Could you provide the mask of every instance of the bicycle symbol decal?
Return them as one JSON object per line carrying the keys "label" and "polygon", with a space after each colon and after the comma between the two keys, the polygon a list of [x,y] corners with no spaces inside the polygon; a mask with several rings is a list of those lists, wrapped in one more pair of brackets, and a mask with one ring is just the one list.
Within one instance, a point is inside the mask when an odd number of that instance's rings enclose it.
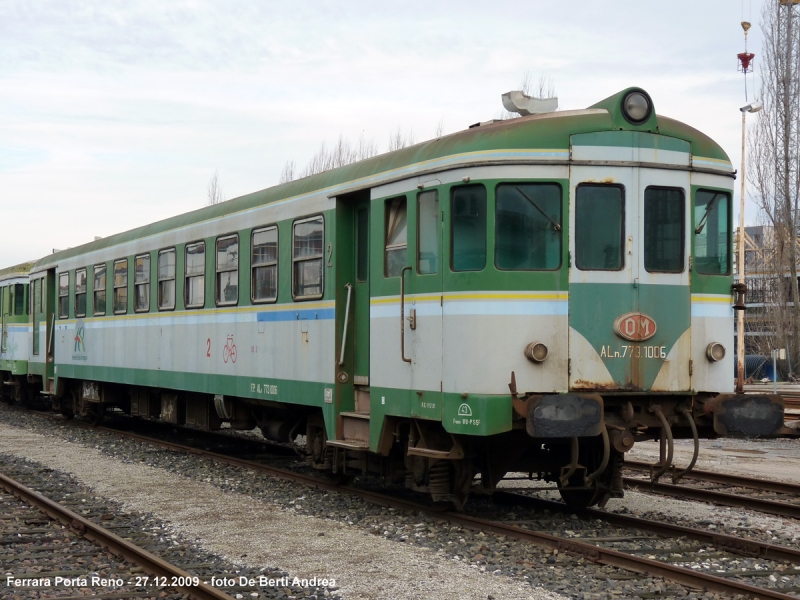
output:
{"label": "bicycle symbol decal", "polygon": [[226,343],[223,349],[223,361],[228,364],[229,358],[233,364],[237,359],[237,349],[234,343],[234,337],[231,333],[227,337]]}

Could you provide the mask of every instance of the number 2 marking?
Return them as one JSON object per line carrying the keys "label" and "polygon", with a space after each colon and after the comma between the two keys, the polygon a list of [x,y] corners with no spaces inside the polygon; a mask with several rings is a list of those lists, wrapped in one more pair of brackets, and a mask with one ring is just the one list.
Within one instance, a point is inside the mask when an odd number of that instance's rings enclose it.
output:
{"label": "number 2 marking", "polygon": [[211,348],[211,342],[209,337],[207,340],[207,352],[206,356],[209,357],[211,356],[210,352]]}

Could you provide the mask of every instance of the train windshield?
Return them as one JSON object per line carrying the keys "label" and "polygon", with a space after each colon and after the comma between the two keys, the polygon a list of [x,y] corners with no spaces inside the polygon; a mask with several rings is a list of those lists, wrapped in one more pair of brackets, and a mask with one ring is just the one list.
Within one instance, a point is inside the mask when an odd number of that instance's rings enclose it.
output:
{"label": "train windshield", "polygon": [[624,196],[622,187],[611,185],[588,185],[579,185],[576,191],[575,237],[576,267],[582,270],[621,270],[624,265],[623,251],[624,217]]}
{"label": "train windshield", "polygon": [[707,274],[722,275],[730,273],[730,229],[729,225],[730,203],[730,197],[727,193],[704,190],[698,190],[696,194],[694,211],[695,227],[695,237],[694,262],[697,272]]}

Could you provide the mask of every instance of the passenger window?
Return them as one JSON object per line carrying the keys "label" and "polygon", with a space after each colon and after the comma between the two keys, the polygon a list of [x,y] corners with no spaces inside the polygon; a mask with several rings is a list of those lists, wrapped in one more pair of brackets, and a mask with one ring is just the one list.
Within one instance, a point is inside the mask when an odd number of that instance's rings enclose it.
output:
{"label": "passenger window", "polygon": [[453,271],[479,271],[484,269],[486,264],[486,224],[487,220],[486,199],[486,190],[483,184],[456,188],[452,191],[451,210],[451,243],[452,247],[451,260],[451,267]]}
{"label": "passenger window", "polygon": [[175,308],[176,253],[174,248],[160,251],[158,255],[158,304],[159,310],[171,310]]}
{"label": "passenger window", "polygon": [[40,319],[42,311],[41,306],[41,279],[37,279],[33,281],[33,286],[32,303],[33,301],[32,312],[33,344],[32,353],[39,356],[40,334],[39,330],[40,324]]}
{"label": "passenger window", "polygon": [[323,217],[318,217],[293,223],[293,299],[308,299],[319,298],[323,296],[323,266],[324,224]]}
{"label": "passenger window", "polygon": [[392,198],[385,202],[385,277],[396,277],[400,275],[403,267],[406,266],[407,234],[407,201],[405,197]]}
{"label": "passenger window", "polygon": [[277,300],[278,239],[278,230],[275,226],[253,231],[252,235],[251,282],[251,297],[253,302],[267,302]]}
{"label": "passenger window", "polygon": [[95,265],[93,269],[94,280],[93,291],[94,299],[93,314],[96,316],[104,316],[106,313],[106,264],[101,264],[99,265]]}
{"label": "passenger window", "polygon": [[500,270],[555,270],[561,266],[561,188],[558,184],[548,183],[499,184],[496,190],[496,212],[495,219],[496,235],[495,264]]}
{"label": "passenger window", "polygon": [[128,272],[127,259],[114,261],[113,303],[113,310],[115,314],[123,314],[127,312]]}
{"label": "passenger window", "polygon": [[150,254],[135,256],[134,283],[134,307],[136,312],[144,312],[149,311],[150,287]]}
{"label": "passenger window", "polygon": [[730,211],[730,197],[727,193],[704,190],[697,190],[695,198],[694,218],[695,232],[694,266],[699,273],[715,275],[722,275],[730,273],[730,253],[729,249],[730,239],[729,217]]}
{"label": "passenger window", "polygon": [[368,280],[369,260],[369,214],[367,209],[362,209],[358,211],[357,220],[357,282],[365,282]]}
{"label": "passenger window", "polygon": [[185,278],[185,302],[186,308],[202,308],[204,305],[204,295],[205,283],[204,279],[205,265],[205,244],[203,241],[186,245]]}
{"label": "passenger window", "polygon": [[238,301],[238,261],[239,257],[238,240],[238,234],[218,238],[216,244],[216,305],[235,305]]}
{"label": "passenger window", "polygon": [[69,314],[69,272],[59,274],[58,310],[59,318],[63,319],[68,318]]}
{"label": "passenger window", "polygon": [[577,268],[583,270],[621,270],[624,265],[623,253],[624,249],[624,194],[620,186],[583,184],[576,188],[575,243]]}
{"label": "passenger window", "polygon": [[75,317],[84,317],[86,313],[87,274],[86,268],[76,270],[75,285]]}
{"label": "passenger window", "polygon": [[647,272],[667,272],[678,273],[684,270],[684,248],[685,244],[684,229],[684,194],[681,188],[673,188],[647,187],[644,194],[644,264]]}
{"label": "passenger window", "polygon": [[439,272],[440,232],[440,218],[438,198],[438,191],[430,190],[418,194],[418,207],[417,211],[418,219],[417,227],[418,235],[417,268],[417,274],[434,274]]}

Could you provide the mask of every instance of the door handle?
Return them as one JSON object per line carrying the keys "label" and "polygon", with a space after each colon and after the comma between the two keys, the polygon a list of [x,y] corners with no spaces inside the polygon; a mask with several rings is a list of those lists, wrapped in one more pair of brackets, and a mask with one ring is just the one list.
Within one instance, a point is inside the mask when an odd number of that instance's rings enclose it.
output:
{"label": "door handle", "polygon": [[340,355],[338,365],[340,366],[344,365],[345,348],[347,336],[347,330],[348,324],[352,290],[353,286],[349,283],[344,286],[347,291],[346,307],[345,314]]}
{"label": "door handle", "polygon": [[400,333],[401,353],[401,357],[404,362],[412,363],[411,358],[406,358],[404,352],[404,328],[405,330],[404,299],[405,293],[404,276],[406,271],[411,270],[411,266],[402,267],[401,273],[400,286]]}

